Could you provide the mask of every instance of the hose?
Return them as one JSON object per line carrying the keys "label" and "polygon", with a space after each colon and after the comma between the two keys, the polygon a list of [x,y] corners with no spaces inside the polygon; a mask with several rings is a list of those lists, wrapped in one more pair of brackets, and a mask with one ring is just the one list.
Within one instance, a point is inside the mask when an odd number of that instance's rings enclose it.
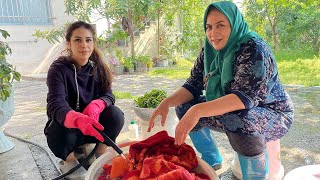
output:
{"label": "hose", "polygon": [[25,143],[27,143],[35,146],[41,149],[45,152],[56,169],[61,175],[52,179],[53,180],[58,180],[63,178],[72,173],[82,166],[84,163],[88,162],[91,157],[93,157],[93,156],[95,152],[98,147],[99,143],[96,143],[95,147],[94,148],[87,157],[84,158],[83,161],[71,169],[67,172],[63,174],[60,170],[58,166],[57,166],[49,152],[42,146],[33,142],[29,141],[19,137],[6,132],[7,131],[3,131],[5,135],[9,137],[14,138]]}

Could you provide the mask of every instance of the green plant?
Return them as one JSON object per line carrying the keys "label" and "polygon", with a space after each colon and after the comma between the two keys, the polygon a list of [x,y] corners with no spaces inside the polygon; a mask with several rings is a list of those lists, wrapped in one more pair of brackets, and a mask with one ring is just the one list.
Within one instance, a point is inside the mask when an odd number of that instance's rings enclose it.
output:
{"label": "green plant", "polygon": [[135,58],[137,62],[142,62],[140,63],[148,65],[148,67],[151,66],[151,68],[153,63],[152,60],[149,56],[145,56],[139,55],[141,56],[136,56]]}
{"label": "green plant", "polygon": [[[7,43],[2,41],[0,41],[0,100],[4,101],[8,100],[7,99],[11,94],[12,83],[14,79],[15,80],[20,81],[21,75],[20,73],[15,70],[15,67],[6,61],[6,56],[12,54],[11,49]],[[8,37],[10,37],[10,35],[7,31],[0,29],[0,33],[2,34],[2,37],[6,39]]]}
{"label": "green plant", "polygon": [[146,92],[143,96],[137,97],[139,98],[134,99],[135,106],[139,107],[140,108],[155,108],[159,105],[161,101],[167,97],[167,93],[164,90],[154,89],[149,92]]}
{"label": "green plant", "polygon": [[124,61],[124,60],[121,50],[117,49],[115,50],[116,52],[116,57],[117,57],[119,62],[123,65]]}
{"label": "green plant", "polygon": [[116,99],[132,99],[136,97],[134,96],[129,92],[121,91],[113,91],[114,96],[115,94]]}
{"label": "green plant", "polygon": [[130,69],[130,68],[134,68],[134,62],[132,57],[126,57],[125,59],[124,57],[124,62],[123,63],[124,67]]}

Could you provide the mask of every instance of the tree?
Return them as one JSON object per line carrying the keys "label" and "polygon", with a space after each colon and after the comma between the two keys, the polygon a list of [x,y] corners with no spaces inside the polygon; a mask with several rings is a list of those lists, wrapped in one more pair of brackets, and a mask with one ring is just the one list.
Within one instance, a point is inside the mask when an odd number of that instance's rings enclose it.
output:
{"label": "tree", "polygon": [[[141,16],[147,14],[149,7],[152,2],[151,0],[65,0],[66,14],[74,16],[78,20],[82,20],[87,22],[91,22],[91,17],[98,14],[102,18],[106,18],[108,22],[108,28],[111,28],[110,21],[112,20],[118,23],[121,23],[123,19],[127,20],[129,25],[128,29],[128,34],[130,38],[131,44],[131,54],[132,58],[135,54],[134,51],[134,31],[140,27],[141,20],[140,19]],[[63,33],[66,27],[55,29],[48,31],[37,31],[34,35],[41,38],[45,38],[51,43],[60,42],[60,37],[63,37]],[[92,20],[94,21],[98,19]]]}
{"label": "tree", "polygon": [[304,43],[309,42],[315,55],[319,55],[320,39],[320,2],[318,1],[306,1],[304,2],[300,2],[296,8],[293,10],[296,12],[295,17],[296,17],[293,22],[296,26],[290,30],[294,30],[290,32],[299,32],[294,34],[296,34],[300,33],[299,39],[303,39],[305,41],[300,43]]}
{"label": "tree", "polygon": [[166,21],[165,24],[167,26],[176,26],[177,23],[179,28],[176,28],[176,32],[164,31],[170,33],[171,33],[172,38],[177,42],[173,43],[168,43],[169,49],[173,50],[174,49],[180,50],[181,53],[186,53],[182,51],[184,49],[192,56],[198,54],[203,45],[203,41],[205,37],[204,26],[203,27],[204,20],[203,20],[205,8],[213,1],[205,0],[168,0],[164,1],[165,5],[163,8],[163,14]]}
{"label": "tree", "polygon": [[[251,21],[252,22],[257,19],[259,23],[266,21],[270,27],[272,40],[273,40],[273,47],[275,51],[279,50],[278,33],[278,29],[279,19],[283,12],[285,12],[286,6],[290,5],[289,4],[289,1],[285,0],[245,0],[244,3],[246,15]],[[259,27],[257,26],[252,26],[255,27]]]}

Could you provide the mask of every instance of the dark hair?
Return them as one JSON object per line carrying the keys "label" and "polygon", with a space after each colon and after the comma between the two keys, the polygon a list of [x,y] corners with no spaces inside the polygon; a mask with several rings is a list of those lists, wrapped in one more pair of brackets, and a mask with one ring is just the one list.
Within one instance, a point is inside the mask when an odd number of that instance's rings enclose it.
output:
{"label": "dark hair", "polygon": [[94,45],[94,48],[92,53],[89,59],[94,62],[94,69],[93,73],[98,75],[100,83],[101,91],[105,91],[111,88],[112,80],[113,77],[111,72],[109,68],[106,64],[102,59],[102,57],[101,53],[97,47],[96,44],[96,33],[93,27],[93,26],[88,23],[81,21],[77,21],[73,23],[67,28],[65,38],[67,42],[71,42],[70,41],[73,31],[77,29],[82,27],[88,30],[92,33]]}
{"label": "dark hair", "polygon": [[219,10],[215,7],[216,6],[210,5],[208,11],[208,15],[211,11],[215,10]]}

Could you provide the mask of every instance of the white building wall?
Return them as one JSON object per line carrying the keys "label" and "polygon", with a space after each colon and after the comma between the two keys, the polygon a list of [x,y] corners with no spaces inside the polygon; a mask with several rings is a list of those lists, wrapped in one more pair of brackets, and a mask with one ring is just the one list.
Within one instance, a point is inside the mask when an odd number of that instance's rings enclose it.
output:
{"label": "white building wall", "polygon": [[[19,25],[1,26],[0,29],[6,30],[11,36],[3,41],[8,43],[12,50],[12,55],[7,57],[9,63],[13,64],[19,72],[23,75],[27,75],[35,73],[42,73],[46,71],[46,69],[39,71],[39,65],[45,63],[42,61],[48,61],[52,62],[54,60],[51,58],[55,58],[61,54],[56,49],[64,49],[64,44],[59,46],[50,44],[44,39],[43,41],[42,39],[36,40],[36,37],[32,36],[36,30],[49,30],[60,26],[64,24],[65,22],[74,20],[74,18],[67,15],[65,12],[64,0],[50,0],[52,21],[51,25],[38,26],[34,25]],[[3,40],[2,36],[0,40]],[[54,54],[51,53],[54,52]]]}

